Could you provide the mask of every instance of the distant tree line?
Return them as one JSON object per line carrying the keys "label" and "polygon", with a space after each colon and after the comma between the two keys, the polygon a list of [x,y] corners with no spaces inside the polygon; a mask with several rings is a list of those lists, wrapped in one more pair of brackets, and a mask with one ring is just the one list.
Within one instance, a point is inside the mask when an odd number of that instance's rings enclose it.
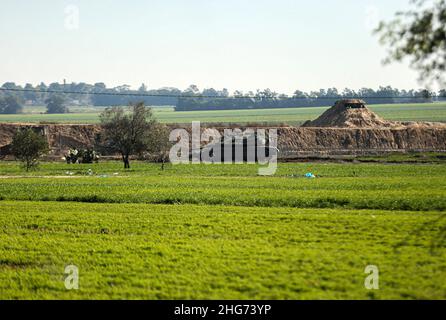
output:
{"label": "distant tree line", "polygon": [[239,91],[235,92],[233,97],[223,98],[213,98],[201,93],[202,97],[198,94],[194,97],[180,97],[175,110],[180,111],[209,110],[238,109],[290,108],[303,107],[313,107],[334,105],[335,102],[340,99],[353,98],[364,99],[367,104],[417,103],[429,102],[446,100],[446,90],[441,90],[438,94],[425,90],[399,90],[389,86],[387,87],[381,87],[377,90],[366,88],[355,91],[347,88],[340,93],[336,88],[324,89],[308,93],[297,90],[292,96],[283,94],[279,94],[268,89],[262,91],[258,90],[255,94],[251,92],[245,94]]}
{"label": "distant tree line", "polygon": [[[0,87],[4,88],[18,90],[24,89],[25,91],[0,91],[0,98],[12,95],[16,97],[23,103],[31,105],[47,105],[49,101],[55,94],[67,104],[71,106],[79,105],[80,106],[90,105],[97,106],[121,106],[143,101],[147,105],[175,105],[179,99],[175,98],[184,92],[175,88],[163,88],[155,90],[149,90],[144,84],[137,90],[130,90],[130,86],[123,85],[108,89],[104,83],[95,83],[94,85],[85,83],[72,83],[68,84],[54,83],[47,85],[44,83],[34,86],[28,83],[24,86],[18,85],[13,82],[7,82]],[[146,97],[143,95],[157,95],[153,97]],[[61,93],[54,93],[55,91]]]}
{"label": "distant tree line", "polygon": [[430,102],[436,100],[446,100],[446,90],[441,90],[437,93],[424,90],[400,90],[389,86],[376,89],[364,88],[356,91],[347,88],[340,92],[335,88],[323,89],[317,91],[305,92],[297,90],[291,96],[275,92],[269,89],[245,92],[237,90],[231,95],[227,89],[218,90],[211,88],[201,90],[194,84],[183,90],[172,88],[149,89],[143,83],[138,90],[131,90],[129,85],[125,85],[109,88],[103,83],[88,84],[84,83],[72,83],[68,84],[52,83],[48,85],[44,83],[34,86],[28,83],[23,87],[12,82],[3,83],[2,87],[19,91],[0,91],[0,113],[21,113],[24,105],[46,105],[49,113],[63,113],[68,112],[67,106],[83,105],[104,106],[122,106],[131,103],[142,102],[146,105],[159,106],[175,106],[176,111],[238,109],[281,108],[310,107],[332,105],[337,100],[344,98],[365,98],[367,104]]}

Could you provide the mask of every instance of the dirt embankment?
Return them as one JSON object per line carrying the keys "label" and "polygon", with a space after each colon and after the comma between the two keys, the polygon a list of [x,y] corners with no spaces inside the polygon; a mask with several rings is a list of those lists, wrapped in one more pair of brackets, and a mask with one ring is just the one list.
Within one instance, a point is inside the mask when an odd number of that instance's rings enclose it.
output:
{"label": "dirt embankment", "polygon": [[[280,151],[279,157],[290,158],[298,156],[316,156],[349,154],[356,155],[362,155],[392,152],[402,152],[415,151],[426,152],[431,151],[446,152],[446,126],[426,125],[411,125],[406,126],[383,128],[324,128],[320,127],[278,128],[278,147]],[[8,147],[16,130],[21,127],[30,127],[43,134],[48,140],[53,156],[63,155],[71,147],[83,148],[93,147],[96,135],[100,132],[100,127],[96,125],[82,125],[50,124],[46,125],[6,124],[0,124],[0,157],[8,153]]]}
{"label": "dirt embankment", "polygon": [[100,127],[97,125],[80,125],[58,124],[39,124],[9,123],[0,123],[0,156],[8,153],[8,147],[12,141],[13,136],[16,131],[21,128],[30,128],[45,136],[52,151],[52,154],[58,155],[63,154],[71,147],[82,148],[86,148],[91,147],[94,143],[95,137],[100,131]]}
{"label": "dirt embankment", "polygon": [[340,100],[334,106],[323,113],[320,117],[313,121],[307,121],[301,128],[281,129],[281,140],[279,137],[279,143],[283,156],[289,156],[319,154],[373,154],[386,152],[429,151],[446,151],[446,124],[425,122],[404,122],[390,121],[383,119],[367,108],[364,101],[354,99],[350,100]]}
{"label": "dirt embankment", "polygon": [[283,157],[291,157],[301,155],[315,156],[319,155],[350,154],[357,154],[357,155],[382,153],[389,152],[406,152],[413,151],[426,152],[431,151],[446,152],[446,127],[442,128],[418,127],[408,127],[404,128],[382,128],[376,129],[364,128],[283,128],[278,130],[279,136],[278,147]]}

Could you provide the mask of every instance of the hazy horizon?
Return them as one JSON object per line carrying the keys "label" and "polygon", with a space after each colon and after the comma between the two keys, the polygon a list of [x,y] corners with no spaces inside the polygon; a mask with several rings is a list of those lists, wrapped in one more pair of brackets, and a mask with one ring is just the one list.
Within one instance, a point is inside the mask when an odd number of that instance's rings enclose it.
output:
{"label": "hazy horizon", "polygon": [[407,6],[409,0],[373,1],[334,0],[324,4],[287,0],[246,2],[240,3],[234,0],[222,1],[172,1],[168,2],[133,0],[131,4],[106,1],[50,1],[30,3],[23,0],[1,0],[0,24],[3,42],[1,53],[0,83],[12,81],[22,85],[57,82],[103,82],[111,87],[127,84],[136,90],[143,82],[150,88],[173,87],[184,89],[193,83],[201,89],[209,88],[250,91],[267,88],[282,93],[290,94],[297,90],[308,91],[332,87],[358,89],[365,87],[376,88],[389,85],[401,89],[416,89],[424,87],[417,82],[417,74],[405,64],[381,65],[386,53],[371,30],[381,20],[391,18],[395,12]]}

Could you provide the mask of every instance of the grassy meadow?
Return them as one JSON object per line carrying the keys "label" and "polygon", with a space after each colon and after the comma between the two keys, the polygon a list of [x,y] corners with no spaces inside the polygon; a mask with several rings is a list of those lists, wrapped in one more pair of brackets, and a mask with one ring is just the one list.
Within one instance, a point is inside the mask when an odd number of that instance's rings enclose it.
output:
{"label": "grassy meadow", "polygon": [[[198,121],[210,123],[237,123],[241,124],[246,123],[285,123],[291,125],[299,125],[308,120],[314,120],[325,111],[328,107],[324,107],[273,109],[230,110],[175,112],[173,107],[153,107],[154,114],[159,121],[165,123],[178,123],[182,124],[194,121]],[[97,123],[99,120],[98,115],[105,108],[101,107],[70,107],[71,113],[65,114],[45,114],[46,107],[25,107],[25,113],[16,115],[0,115],[0,122],[30,122],[81,123]],[[429,104],[403,104],[371,105],[370,109],[386,119],[400,121],[423,121],[446,122],[446,103],[431,103]]]}
{"label": "grassy meadow", "polygon": [[[124,171],[120,162],[106,162],[90,165],[69,165],[61,163],[43,163],[37,171],[26,173],[14,162],[0,162],[0,298],[7,299],[243,299],[446,299],[446,250],[440,236],[444,235],[446,202],[446,166],[442,163],[407,164],[371,163],[280,163],[277,175],[269,177],[257,176],[257,165],[168,165],[163,172],[158,164],[132,162],[132,170]],[[72,264],[79,266],[80,290],[66,290],[64,286],[64,267]],[[380,290],[367,290],[364,286],[366,265],[377,265],[380,271]],[[317,177],[309,180],[303,176],[312,171]]]}

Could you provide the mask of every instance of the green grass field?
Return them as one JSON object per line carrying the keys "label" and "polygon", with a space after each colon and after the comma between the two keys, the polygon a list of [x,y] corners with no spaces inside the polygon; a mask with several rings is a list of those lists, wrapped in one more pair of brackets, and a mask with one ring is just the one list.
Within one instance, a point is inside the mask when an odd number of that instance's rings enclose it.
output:
{"label": "green grass field", "polygon": [[[203,111],[175,112],[172,107],[154,107],[154,114],[159,121],[165,123],[190,123],[193,121],[198,121],[210,123],[252,123],[256,122],[265,123],[284,123],[292,125],[299,125],[308,120],[312,120],[316,118],[325,111],[328,107],[304,108],[274,109],[242,110]],[[369,107],[379,115],[388,120],[409,121],[423,121],[446,122],[446,103],[433,103],[429,104],[413,104],[373,105]],[[0,115],[0,122],[46,122],[69,123],[97,123],[99,120],[98,115],[105,108],[97,107],[72,107],[70,114],[44,114],[46,109],[43,107],[27,107],[24,114],[16,115]]]}
{"label": "green grass field", "polygon": [[[378,164],[280,163],[277,175],[270,177],[257,176],[257,165],[192,165],[168,166],[163,172],[157,164],[133,162],[131,171],[124,171],[120,162],[108,162],[91,165],[70,165],[59,163],[43,163],[38,171],[24,173],[15,162],[0,162],[0,299],[181,299],[446,299],[446,254],[444,241],[440,241],[445,229],[446,191],[446,164]],[[380,290],[367,290],[364,286],[366,265],[377,265],[380,271]],[[72,264],[79,267],[79,290],[66,290],[64,284],[64,267]],[[302,177],[310,171],[317,175],[316,180]]]}

